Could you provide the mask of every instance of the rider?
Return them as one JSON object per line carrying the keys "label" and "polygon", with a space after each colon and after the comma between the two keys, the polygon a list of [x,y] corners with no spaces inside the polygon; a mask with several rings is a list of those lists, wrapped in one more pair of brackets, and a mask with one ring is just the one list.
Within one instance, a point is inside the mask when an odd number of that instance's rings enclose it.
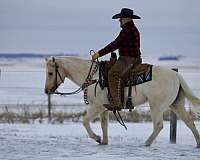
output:
{"label": "rider", "polygon": [[120,13],[117,14],[112,17],[112,19],[119,19],[120,25],[122,29],[116,39],[105,47],[92,55],[92,60],[96,60],[98,58],[116,50],[119,49],[119,58],[115,64],[113,65],[108,74],[108,78],[111,96],[112,100],[111,99],[110,104],[104,104],[104,108],[105,107],[110,110],[121,110],[123,106],[121,99],[122,93],[121,93],[123,85],[121,82],[120,78],[125,78],[126,76],[121,77],[120,75],[124,69],[125,70],[130,64],[136,65],[141,64],[142,60],[141,61],[140,42],[140,34],[133,21],[133,19],[142,19],[138,16],[133,14],[133,10],[126,8],[122,8]]}

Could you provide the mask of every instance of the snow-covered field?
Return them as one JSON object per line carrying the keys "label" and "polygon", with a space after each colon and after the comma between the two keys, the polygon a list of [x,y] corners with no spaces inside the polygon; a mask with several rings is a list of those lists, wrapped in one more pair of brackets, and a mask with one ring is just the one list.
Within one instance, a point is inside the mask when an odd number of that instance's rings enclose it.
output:
{"label": "snow-covered field", "polygon": [[[86,132],[81,123],[74,123],[70,122],[62,124],[16,124],[12,125],[6,124],[0,124],[0,159],[3,160],[72,160],[102,160],[107,159],[120,160],[118,159],[135,160],[200,160],[200,149],[195,148],[196,144],[194,139],[191,133],[182,122],[178,121],[177,144],[170,144],[169,139],[169,122],[165,122],[164,127],[157,139],[150,147],[145,147],[144,143],[146,139],[152,131],[152,123],[127,123],[128,130],[126,131],[119,125],[116,123],[109,123],[109,145],[105,146],[99,145],[87,137]],[[98,122],[92,124],[92,128],[98,133],[101,134],[100,124]],[[196,122],[198,130],[200,130],[200,123]]]}
{"label": "snow-covered field", "polygon": [[[200,149],[196,149],[195,141],[191,133],[182,122],[178,122],[178,127],[177,144],[169,144],[169,122],[165,122],[164,128],[157,139],[151,147],[144,147],[144,142],[150,134],[152,130],[152,123],[127,123],[128,131],[116,123],[110,123],[109,128],[109,145],[105,146],[98,145],[90,139],[87,136],[86,132],[81,123],[66,122],[63,124],[54,124],[54,125],[45,123],[41,124],[37,123],[31,124],[0,124],[0,160],[47,160],[45,159],[54,160],[76,160],[83,159],[87,160],[100,159],[116,159],[153,160],[166,160],[170,159],[185,160],[200,160]],[[0,113],[3,107],[11,105],[30,104],[37,106],[39,104],[43,104],[43,108],[47,108],[47,97],[43,92],[45,80],[45,68],[43,59],[32,59],[30,60],[11,61],[5,60],[1,60],[0,63],[1,74],[0,83]],[[150,58],[144,58],[144,62],[174,68],[178,66],[179,71],[192,89],[196,95],[200,97],[200,85],[199,81],[200,77],[200,70],[199,59],[181,59],[181,61],[164,62],[158,61],[154,58]],[[66,107],[75,108],[79,110],[85,108],[82,97],[82,93],[68,97],[52,96],[52,104],[65,104]],[[64,85],[60,86],[66,91],[73,91],[77,86],[67,80]],[[100,123],[98,122],[92,124],[92,128],[101,135]],[[197,128],[200,132],[200,123],[196,121]]]}

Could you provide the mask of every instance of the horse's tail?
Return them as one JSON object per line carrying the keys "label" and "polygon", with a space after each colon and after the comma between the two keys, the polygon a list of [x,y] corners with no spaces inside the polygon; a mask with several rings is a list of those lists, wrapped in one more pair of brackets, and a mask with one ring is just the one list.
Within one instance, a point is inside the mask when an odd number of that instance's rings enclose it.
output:
{"label": "horse's tail", "polygon": [[180,74],[177,74],[182,88],[187,99],[192,103],[193,107],[194,108],[192,108],[194,112],[198,115],[200,115],[200,99],[194,95],[192,91],[189,87],[186,82]]}

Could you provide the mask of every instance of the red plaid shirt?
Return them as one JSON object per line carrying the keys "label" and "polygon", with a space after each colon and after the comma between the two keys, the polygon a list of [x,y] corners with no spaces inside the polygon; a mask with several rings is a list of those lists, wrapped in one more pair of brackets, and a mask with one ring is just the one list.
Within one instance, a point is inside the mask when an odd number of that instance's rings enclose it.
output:
{"label": "red plaid shirt", "polygon": [[119,55],[122,56],[128,56],[135,57],[139,58],[141,54],[140,49],[140,34],[133,21],[129,21],[131,22],[125,23],[126,24],[122,25],[122,29],[120,33],[116,39],[112,42],[102,49],[98,51],[99,55],[102,56],[106,55],[107,54],[116,50],[117,49],[119,49]]}

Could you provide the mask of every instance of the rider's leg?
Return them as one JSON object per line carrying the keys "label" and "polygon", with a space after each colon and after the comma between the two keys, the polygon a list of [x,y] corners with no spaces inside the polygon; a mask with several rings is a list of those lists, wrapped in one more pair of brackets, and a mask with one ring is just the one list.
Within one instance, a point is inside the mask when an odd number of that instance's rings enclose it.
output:
{"label": "rider's leg", "polygon": [[108,79],[110,90],[110,95],[111,93],[112,100],[109,105],[103,105],[110,110],[117,109],[119,110],[122,109],[123,105],[122,102],[122,98],[123,94],[122,93],[123,89],[122,89],[124,86],[122,81],[127,80],[129,74],[128,73],[128,72],[122,76],[121,75],[124,70],[131,64],[133,64],[133,66],[137,65],[141,63],[141,59],[140,58],[136,58],[125,56],[121,56],[109,71],[108,74]]}

